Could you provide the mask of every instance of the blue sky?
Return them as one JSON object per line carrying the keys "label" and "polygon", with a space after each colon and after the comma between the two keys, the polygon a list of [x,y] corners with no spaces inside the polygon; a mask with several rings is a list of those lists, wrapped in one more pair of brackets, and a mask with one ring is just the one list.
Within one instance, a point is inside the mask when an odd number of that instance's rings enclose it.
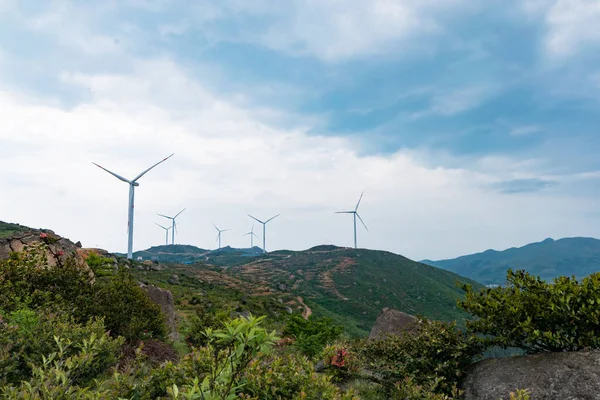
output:
{"label": "blue sky", "polygon": [[[247,208],[288,215],[272,238],[274,248],[303,248],[322,243],[349,245],[348,224],[330,215],[336,207],[348,208],[365,189],[364,218],[373,222],[369,233],[362,232],[364,246],[391,250],[417,259],[450,257],[473,251],[518,245],[552,236],[600,236],[600,208],[595,201],[600,191],[600,30],[600,1],[594,0],[467,1],[461,0],[242,1],[238,0],[185,2],[137,0],[85,3],[0,0],[0,113],[3,117],[0,183],[8,188],[0,219],[50,227],[95,246],[123,251],[123,225],[126,189],[87,166],[92,159],[134,171],[174,150],[179,158],[157,176],[136,205],[136,248],[147,247],[163,236],[152,228],[154,210],[191,204],[187,229],[182,221],[180,241],[207,247],[214,246],[210,222],[220,218],[244,233]],[[41,195],[46,199],[43,207],[18,200]],[[63,170],[76,175],[80,183],[55,178]],[[105,203],[92,194],[96,189],[107,195]],[[80,218],[88,218],[93,229],[81,227]],[[231,245],[241,246],[240,238],[232,234]],[[15,163],[32,167],[13,170]]]}

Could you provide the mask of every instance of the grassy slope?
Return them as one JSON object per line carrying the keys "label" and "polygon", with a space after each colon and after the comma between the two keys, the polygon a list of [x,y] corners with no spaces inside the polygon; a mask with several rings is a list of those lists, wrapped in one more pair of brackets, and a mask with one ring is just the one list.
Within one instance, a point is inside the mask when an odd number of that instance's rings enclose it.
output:
{"label": "grassy slope", "polygon": [[474,254],[448,260],[434,261],[423,261],[429,264],[452,271],[460,275],[468,277],[484,284],[501,284],[505,280],[507,268],[523,269],[546,280],[551,280],[556,277],[576,275],[578,277],[583,277],[600,270],[600,240],[589,238],[566,238],[555,241],[551,239],[517,248],[513,248],[502,251],[489,250],[482,253]]}
{"label": "grassy slope", "polygon": [[0,222],[0,238],[6,238],[18,232],[33,230],[31,228],[18,224],[9,223],[1,221]]}
{"label": "grassy slope", "polygon": [[[351,336],[362,336],[368,333],[382,308],[388,307],[414,314],[421,314],[434,319],[464,321],[466,314],[457,309],[455,301],[462,296],[462,292],[456,285],[457,280],[463,282],[467,280],[449,272],[415,262],[395,254],[379,251],[338,248],[326,248],[299,252],[284,251],[251,258],[240,256],[235,260],[230,256],[222,260],[224,265],[218,266],[204,264],[182,265],[171,264],[166,271],[144,271],[145,279],[173,290],[176,298],[184,305],[188,304],[192,295],[200,289],[207,291],[207,296],[202,297],[202,302],[218,303],[220,307],[242,310],[276,310],[288,305],[297,312],[304,310],[297,297],[301,297],[316,316],[327,316],[344,326]],[[178,286],[168,285],[167,280],[171,274],[178,274],[182,284]],[[244,295],[249,299],[245,305],[240,302]],[[212,289],[208,290],[207,281],[211,281]]]}

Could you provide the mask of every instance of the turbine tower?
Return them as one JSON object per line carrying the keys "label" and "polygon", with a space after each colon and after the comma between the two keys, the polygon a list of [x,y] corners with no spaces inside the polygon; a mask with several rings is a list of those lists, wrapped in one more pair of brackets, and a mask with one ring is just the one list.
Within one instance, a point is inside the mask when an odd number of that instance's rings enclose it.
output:
{"label": "turbine tower", "polygon": [[165,227],[157,223],[155,224],[165,230],[166,235],[165,240],[165,245],[168,245],[168,231],[173,227]]}
{"label": "turbine tower", "polygon": [[220,250],[221,246],[221,233],[224,232],[228,231],[231,229],[220,230],[213,222],[213,225],[218,232],[217,238],[218,242],[218,247]]}
{"label": "turbine tower", "polygon": [[253,231],[254,225],[253,223],[251,231],[243,235],[244,236],[250,235],[251,241],[251,248],[253,248],[254,247],[253,242],[253,238],[255,237],[259,238],[258,237]]}
{"label": "turbine tower", "polygon": [[168,159],[174,155],[172,154],[167,157],[152,166],[141,173],[132,180],[129,180],[117,174],[112,172],[98,164],[94,163],[93,164],[107,172],[122,181],[128,183],[130,187],[129,190],[128,218],[128,247],[127,258],[130,259],[132,258],[133,246],[133,234],[134,212],[134,195],[135,187],[139,185],[138,180],[149,171]]}
{"label": "turbine tower", "polygon": [[185,208],[182,210],[173,217],[168,216],[161,214],[156,214],[158,215],[165,218],[173,220],[172,221],[172,245],[174,245],[174,238],[176,230],[176,223],[175,219],[184,211],[187,209]]}
{"label": "turbine tower", "polygon": [[249,214],[247,215],[263,225],[263,253],[266,253],[266,224],[277,217],[281,215],[282,214],[279,214],[265,221],[264,222],[256,218]]}
{"label": "turbine tower", "polygon": [[344,213],[353,214],[354,224],[354,248],[357,248],[357,236],[356,224],[356,220],[357,216],[358,218],[361,222],[367,231],[368,231],[368,229],[360,216],[357,211],[363,196],[364,192],[362,192],[358,202],[354,210],[352,211],[347,211],[335,212],[338,213]]}

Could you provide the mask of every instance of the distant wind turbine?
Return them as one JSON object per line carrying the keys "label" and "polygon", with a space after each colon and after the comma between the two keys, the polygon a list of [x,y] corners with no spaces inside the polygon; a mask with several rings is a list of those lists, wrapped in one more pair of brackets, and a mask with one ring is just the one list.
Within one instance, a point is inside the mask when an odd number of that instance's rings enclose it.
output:
{"label": "distant wind turbine", "polygon": [[172,221],[172,245],[174,245],[174,238],[176,230],[176,219],[180,214],[186,210],[186,208],[183,209],[173,217],[168,216],[161,214],[156,214],[158,215],[165,218],[173,220]]}
{"label": "distant wind turbine", "polygon": [[217,238],[218,242],[218,247],[220,250],[221,246],[221,233],[224,232],[228,231],[231,229],[220,230],[213,222],[213,225],[218,232]]}
{"label": "distant wind turbine", "polygon": [[264,222],[256,218],[249,214],[247,215],[263,225],[263,253],[266,253],[266,224],[277,217],[281,215],[282,214],[279,214],[265,221]]}
{"label": "distant wind turbine", "polygon": [[157,223],[155,224],[157,225],[165,230],[166,236],[165,241],[165,245],[168,245],[168,231],[173,227],[165,227]]}
{"label": "distant wind turbine", "polygon": [[112,172],[98,164],[94,163],[93,164],[109,173],[118,179],[129,184],[130,186],[129,193],[128,216],[128,249],[127,258],[130,259],[132,258],[133,242],[133,234],[134,212],[134,195],[135,187],[139,185],[138,180],[149,171],[168,159],[174,155],[172,154],[167,157],[152,166],[141,173],[132,180],[129,180],[117,174]]}
{"label": "distant wind turbine", "polygon": [[253,238],[255,237],[259,238],[258,237],[253,231],[254,225],[253,223],[251,231],[243,235],[244,236],[250,235],[251,241],[251,248],[253,248],[254,247],[253,242]]}
{"label": "distant wind turbine", "polygon": [[367,231],[368,231],[368,229],[360,216],[357,211],[363,196],[364,192],[362,192],[358,202],[354,210],[352,211],[347,211],[335,212],[338,213],[344,213],[353,214],[354,222],[354,248],[357,248],[357,236],[356,224],[356,220],[357,216],[358,218],[361,222]]}

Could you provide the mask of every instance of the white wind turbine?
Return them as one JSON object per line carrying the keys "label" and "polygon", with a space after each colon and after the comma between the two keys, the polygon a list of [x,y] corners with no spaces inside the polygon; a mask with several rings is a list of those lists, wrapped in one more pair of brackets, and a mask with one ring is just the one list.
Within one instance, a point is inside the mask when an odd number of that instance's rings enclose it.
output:
{"label": "white wind turbine", "polygon": [[357,216],[358,218],[361,222],[367,231],[368,231],[368,229],[360,216],[357,211],[363,196],[364,192],[362,192],[358,202],[354,210],[350,211],[335,212],[338,213],[344,213],[353,214],[354,224],[354,248],[357,248],[357,236],[356,224],[356,220]]}
{"label": "white wind turbine", "polygon": [[253,231],[254,225],[253,223],[251,231],[243,235],[244,236],[250,235],[251,241],[251,248],[255,247],[254,246],[253,243],[253,239],[254,237],[258,238],[258,237]]}
{"label": "white wind turbine", "polygon": [[117,178],[122,181],[128,183],[130,187],[129,192],[128,217],[128,247],[127,258],[132,259],[133,239],[134,208],[134,197],[135,187],[139,185],[138,180],[149,171],[168,159],[174,155],[173,153],[167,157],[152,166],[141,173],[132,180],[129,180],[117,174],[112,172],[98,164],[94,163],[93,164],[109,173]]}
{"label": "white wind turbine", "polygon": [[256,218],[249,214],[247,215],[263,225],[263,253],[266,253],[266,224],[277,217],[281,215],[282,214],[279,214],[265,221],[264,222]]}
{"label": "white wind turbine", "polygon": [[217,238],[218,242],[218,247],[220,250],[221,246],[221,233],[224,232],[228,231],[231,229],[220,230],[213,222],[213,225],[218,232]]}
{"label": "white wind turbine", "polygon": [[165,240],[165,245],[168,245],[168,231],[173,227],[165,227],[157,223],[155,224],[165,230],[166,237]]}
{"label": "white wind turbine", "polygon": [[176,230],[176,219],[180,214],[186,210],[186,208],[183,209],[173,217],[168,216],[161,214],[156,214],[158,215],[165,218],[173,220],[172,221],[172,245],[174,245],[174,238]]}

